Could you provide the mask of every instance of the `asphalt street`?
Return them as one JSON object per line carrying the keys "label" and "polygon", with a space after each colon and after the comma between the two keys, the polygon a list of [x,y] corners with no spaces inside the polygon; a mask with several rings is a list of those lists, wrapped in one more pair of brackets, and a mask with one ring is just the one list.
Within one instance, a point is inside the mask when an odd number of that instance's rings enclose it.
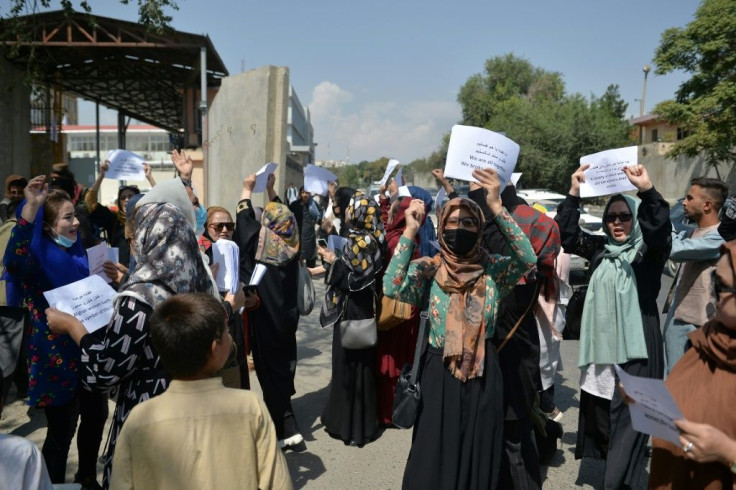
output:
{"label": "asphalt street", "polygon": [[[321,329],[318,322],[319,308],[324,291],[322,281],[315,281],[318,300],[311,315],[301,319],[298,331],[298,364],[296,378],[297,393],[293,398],[293,408],[305,439],[305,445],[297,451],[286,451],[286,457],[295,488],[316,489],[400,489],[404,466],[411,442],[411,430],[386,429],[377,440],[361,448],[345,446],[342,441],[333,439],[326,433],[320,421],[320,414],[326,402],[331,374],[331,352],[332,330]],[[544,489],[562,489],[578,487],[598,489],[602,487],[604,464],[599,461],[574,459],[579,394],[577,361],[578,343],[574,341],[563,341],[561,350],[564,369],[557,374],[556,402],[565,415],[561,420],[565,433],[551,464],[543,469]],[[40,447],[45,436],[45,418],[42,411],[25,406],[20,400],[15,400],[12,392],[0,422],[0,432],[17,434],[29,438]],[[72,443],[67,470],[67,481],[72,481],[77,465],[76,443]],[[663,276],[659,310],[671,284],[671,278]],[[254,391],[261,392],[254,372],[250,374]],[[102,465],[98,466],[101,481]],[[110,401],[110,415],[114,405]]]}

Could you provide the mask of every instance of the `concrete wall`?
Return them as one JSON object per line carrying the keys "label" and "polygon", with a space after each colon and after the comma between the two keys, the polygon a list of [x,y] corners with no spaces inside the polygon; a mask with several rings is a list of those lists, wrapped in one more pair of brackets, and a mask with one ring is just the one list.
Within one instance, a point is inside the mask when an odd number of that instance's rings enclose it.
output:
{"label": "concrete wall", "polygon": [[24,83],[25,72],[15,69],[0,56],[0,180],[3,197],[4,197],[4,182],[6,177],[11,174],[18,174],[29,178],[32,174],[31,161],[30,118],[30,89]]}
{"label": "concrete wall", "polygon": [[[242,190],[242,181],[248,175],[254,173],[266,163],[274,162],[279,164],[276,174],[276,192],[283,198],[287,182],[301,182],[302,178],[295,168],[287,168],[286,161],[288,151],[287,134],[287,116],[289,100],[289,70],[285,67],[266,66],[234,76],[225,78],[208,112],[207,165],[206,171],[208,175],[206,198],[207,206],[220,205],[234,212]],[[263,196],[254,195],[254,205],[263,205],[267,199],[264,192]]]}
{"label": "concrete wall", "polygon": [[[712,169],[706,171],[705,158],[701,156],[694,158],[680,157],[676,159],[667,159],[666,154],[671,145],[664,143],[653,143],[639,147],[639,162],[646,167],[653,183],[662,195],[671,202],[683,197],[690,186],[690,182],[692,178],[704,176],[717,178],[716,170]],[[736,168],[726,164],[719,164],[720,178],[728,184],[731,196],[736,194]]]}

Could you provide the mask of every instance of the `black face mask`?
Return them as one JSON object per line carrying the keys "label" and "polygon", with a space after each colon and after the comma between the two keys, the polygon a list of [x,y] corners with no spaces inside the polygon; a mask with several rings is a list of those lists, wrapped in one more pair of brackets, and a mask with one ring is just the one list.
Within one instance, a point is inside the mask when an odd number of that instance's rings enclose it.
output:
{"label": "black face mask", "polygon": [[468,254],[475,247],[478,237],[478,233],[460,228],[457,229],[445,230],[442,235],[444,242],[451,251],[457,256],[462,257]]}

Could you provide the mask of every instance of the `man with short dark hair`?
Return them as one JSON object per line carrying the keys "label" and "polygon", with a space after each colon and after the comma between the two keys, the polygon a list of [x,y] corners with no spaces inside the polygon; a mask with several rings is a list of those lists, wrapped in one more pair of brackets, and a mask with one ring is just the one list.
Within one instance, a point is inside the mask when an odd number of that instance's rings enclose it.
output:
{"label": "man with short dark hair", "polygon": [[279,448],[274,426],[264,403],[258,395],[247,390],[225,388],[217,374],[226,363],[232,347],[232,339],[227,328],[227,317],[221,303],[212,296],[204,294],[182,294],[172,296],[155,309],[150,322],[150,339],[165,368],[174,378],[166,392],[135,407],[123,427],[116,445],[110,489],[154,488],[159,489],[291,489],[292,485],[284,456]]}
{"label": "man with short dark hair", "polygon": [[22,201],[24,197],[23,191],[27,184],[27,179],[26,179],[20,175],[10,175],[6,178],[5,185],[5,194],[4,198],[0,203],[0,223],[2,223],[9,219],[14,218],[17,207]]}
{"label": "man with short dark hair", "polygon": [[691,185],[683,202],[685,216],[697,224],[697,228],[691,231],[672,232],[672,245],[670,259],[681,264],[675,279],[674,293],[664,330],[664,338],[667,372],[669,373],[685,352],[688,341],[687,335],[710,320],[715,312],[716,299],[713,290],[711,274],[720,255],[719,250],[723,240],[718,231],[719,213],[727,197],[728,191],[727,185],[719,179],[701,177],[692,179]]}

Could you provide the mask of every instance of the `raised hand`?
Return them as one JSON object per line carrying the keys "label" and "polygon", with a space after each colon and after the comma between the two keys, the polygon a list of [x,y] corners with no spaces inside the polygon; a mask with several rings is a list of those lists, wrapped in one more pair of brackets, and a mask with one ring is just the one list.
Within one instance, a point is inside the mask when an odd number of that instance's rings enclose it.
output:
{"label": "raised hand", "polygon": [[274,173],[272,173],[268,175],[266,187],[268,189],[273,189],[275,184],[275,180],[276,178]]}
{"label": "raised hand", "polygon": [[151,171],[152,171],[151,167],[148,163],[144,162],[143,165],[144,170],[144,174],[146,178],[149,182],[152,187],[156,185],[155,180],[152,175]]}
{"label": "raised hand", "polygon": [[569,194],[573,196],[580,196],[580,184],[585,182],[585,177],[584,173],[589,167],[590,169],[590,164],[584,164],[577,169],[571,176],[571,185],[570,189]]}
{"label": "raised hand", "polygon": [[[107,170],[109,170],[110,163],[109,160],[105,160],[100,166],[100,174],[104,179],[104,176]],[[144,166],[144,171],[145,169],[145,164]]]}
{"label": "raised hand", "polygon": [[48,184],[45,183],[46,175],[41,175],[35,177],[29,181],[27,185],[24,189],[24,195],[26,202],[21,212],[21,217],[30,223],[34,221],[37,212],[44,202],[48,191]]}
{"label": "raised hand", "polygon": [[413,199],[405,212],[405,219],[406,223],[404,235],[410,234],[412,239],[416,234],[421,225],[425,215],[425,205],[423,201],[419,199]]}
{"label": "raised hand", "polygon": [[472,173],[473,177],[478,180],[479,185],[486,190],[486,202],[494,216],[498,214],[502,211],[502,203],[500,197],[500,184],[497,172],[492,167],[482,169],[475,169]]}
{"label": "raised hand", "polygon": [[639,192],[643,192],[650,189],[654,186],[651,182],[647,171],[643,165],[631,165],[633,166],[623,167],[622,170],[626,175],[630,182],[636,187]]}
{"label": "raised hand", "polygon": [[193,162],[190,156],[186,155],[184,151],[180,153],[175,149],[171,153],[171,159],[179,173],[182,178],[189,180],[191,180],[192,175],[193,171]]}
{"label": "raised hand", "polygon": [[243,188],[241,194],[241,199],[251,199],[252,190],[254,189],[256,181],[256,174],[251,174],[243,180]]}

